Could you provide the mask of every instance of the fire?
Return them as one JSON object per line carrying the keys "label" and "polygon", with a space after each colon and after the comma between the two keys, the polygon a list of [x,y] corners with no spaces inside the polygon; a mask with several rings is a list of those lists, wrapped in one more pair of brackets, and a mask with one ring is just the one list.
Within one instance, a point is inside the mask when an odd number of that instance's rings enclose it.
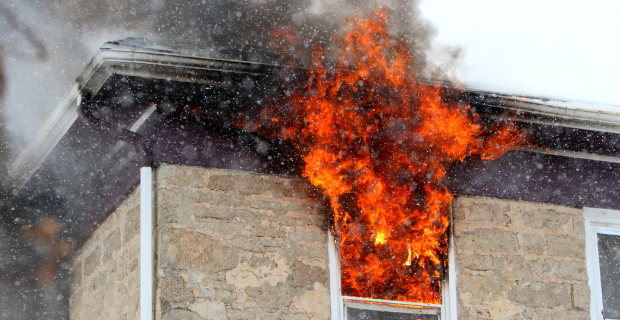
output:
{"label": "fire", "polygon": [[342,38],[338,67],[327,67],[326,54],[320,47],[314,51],[306,85],[289,88],[288,99],[270,105],[263,110],[257,130],[266,135],[292,140],[301,153],[304,161],[303,174],[313,185],[322,189],[328,198],[334,214],[334,230],[339,237],[340,245],[343,295],[428,303],[440,303],[441,281],[446,265],[449,220],[447,215],[453,196],[443,182],[447,165],[471,155],[479,155],[484,159],[494,159],[524,143],[525,138],[514,125],[505,122],[486,129],[480,124],[479,116],[451,90],[439,84],[420,81],[413,71],[410,51],[405,42],[389,38],[386,11],[378,10],[366,19],[353,17],[351,30]]}

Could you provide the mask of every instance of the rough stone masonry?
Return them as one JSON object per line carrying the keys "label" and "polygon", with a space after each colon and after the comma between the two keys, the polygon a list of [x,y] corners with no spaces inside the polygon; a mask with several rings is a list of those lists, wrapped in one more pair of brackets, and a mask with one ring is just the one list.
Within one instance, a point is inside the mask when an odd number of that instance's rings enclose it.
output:
{"label": "rough stone masonry", "polygon": [[[170,165],[163,164],[156,170],[154,187],[156,223],[156,319],[329,319],[330,313],[327,231],[328,217],[321,202],[309,196],[310,187],[304,179],[227,170]],[[585,239],[582,210],[554,205],[476,197],[457,197],[453,205],[458,319],[589,319],[589,291],[585,260]],[[139,278],[139,193],[135,190],[114,213],[107,218],[76,254],[73,265],[70,308],[71,319],[138,319]]]}
{"label": "rough stone masonry", "polygon": [[[330,314],[329,283],[327,248],[327,216],[320,202],[308,196],[310,188],[303,179],[227,170],[170,165],[163,164],[158,168],[155,177],[156,217],[156,319],[328,319]],[[123,318],[138,319],[140,313],[137,307],[138,271],[135,259],[138,255],[135,234],[139,219],[135,204],[139,196],[133,193],[123,205],[106,220],[75,257],[73,277],[74,288],[71,299],[71,319],[98,319]]]}
{"label": "rough stone masonry", "polygon": [[476,197],[458,197],[454,203],[454,237],[457,280],[457,298],[459,319],[589,319],[590,292],[586,270],[584,222],[582,210],[554,205]]}

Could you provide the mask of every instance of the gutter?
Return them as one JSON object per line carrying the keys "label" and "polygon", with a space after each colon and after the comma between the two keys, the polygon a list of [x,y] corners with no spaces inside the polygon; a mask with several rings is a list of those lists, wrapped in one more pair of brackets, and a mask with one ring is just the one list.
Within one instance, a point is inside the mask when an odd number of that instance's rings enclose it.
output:
{"label": "gutter", "polygon": [[142,160],[140,171],[140,255],[139,259],[140,265],[140,320],[152,320],[154,307],[153,299],[154,274],[153,211],[153,172],[152,141],[151,141],[136,133],[111,124],[94,117],[91,110],[86,102],[82,102],[77,109],[78,117],[85,126],[122,141],[132,144],[136,149]]}
{"label": "gutter", "polygon": [[[533,98],[505,95],[481,91],[477,91],[473,89],[465,89],[470,99],[470,104],[498,108],[517,113],[517,121],[537,124],[557,126],[596,131],[620,134],[620,107],[616,107],[619,112],[603,111],[596,111],[605,109],[610,110],[614,108],[613,106],[593,103],[574,103],[565,101]],[[589,108],[575,108],[574,105],[577,105]],[[501,118],[504,116],[490,116],[490,118]]]}
{"label": "gutter", "polygon": [[35,172],[78,118],[77,108],[81,103],[82,96],[87,99],[93,97],[110,77],[114,75],[134,76],[175,81],[225,86],[224,81],[212,75],[217,74],[234,74],[263,75],[268,74],[277,66],[272,64],[201,57],[178,53],[168,50],[119,45],[112,43],[106,43],[94,56],[47,119],[42,126],[16,160],[12,164],[6,176],[0,183],[5,189],[17,191],[21,190]]}
{"label": "gutter", "polygon": [[[26,183],[77,119],[77,110],[75,106],[80,104],[81,94],[86,98],[94,96],[108,79],[115,74],[185,82],[226,86],[221,77],[213,77],[214,73],[221,74],[239,74],[266,75],[279,66],[271,64],[217,58],[209,58],[180,52],[174,49],[150,45],[144,39],[128,39],[104,44],[88,64],[31,141],[11,166],[6,177],[0,183],[7,190],[19,191]],[[557,106],[563,102],[504,95],[472,89],[465,89],[471,104],[486,106],[515,111],[518,113],[517,121],[615,133],[620,134],[620,113],[575,109]],[[570,154],[564,153],[561,155],[572,157]],[[126,41],[129,45],[123,45]]]}

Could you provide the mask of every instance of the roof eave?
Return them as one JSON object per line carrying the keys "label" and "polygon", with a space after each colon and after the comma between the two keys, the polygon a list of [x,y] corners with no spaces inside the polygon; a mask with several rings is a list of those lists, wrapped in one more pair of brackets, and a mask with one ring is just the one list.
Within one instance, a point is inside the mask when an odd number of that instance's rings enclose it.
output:
{"label": "roof eave", "polygon": [[[26,183],[77,119],[77,105],[81,97],[89,98],[95,95],[112,75],[126,75],[185,82],[224,85],[205,75],[216,73],[224,73],[264,75],[279,66],[272,64],[211,58],[179,53],[172,50],[146,48],[108,43],[98,51],[75,81],[34,137],[11,166],[7,175],[1,182],[4,188],[10,190],[20,190]],[[477,104],[516,112],[516,121],[614,133],[620,134],[620,114],[618,113],[569,108],[551,105],[543,100],[466,89],[467,93],[473,96]],[[564,152],[563,156],[578,158],[595,158],[600,161],[620,162],[619,157],[608,157],[604,159],[598,159],[598,155]]]}

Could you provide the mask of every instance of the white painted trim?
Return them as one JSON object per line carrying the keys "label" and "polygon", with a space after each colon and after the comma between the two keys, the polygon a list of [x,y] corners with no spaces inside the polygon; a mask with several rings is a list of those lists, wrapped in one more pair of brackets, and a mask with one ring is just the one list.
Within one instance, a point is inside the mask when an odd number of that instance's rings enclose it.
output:
{"label": "white painted trim", "polygon": [[340,297],[341,287],[341,281],[340,262],[339,255],[336,248],[335,240],[330,229],[328,232],[328,252],[330,279],[330,291],[331,313],[331,319],[336,320],[341,318],[343,310],[342,301],[339,297]]}
{"label": "white painted trim", "polygon": [[[380,299],[364,298],[348,296],[341,296],[344,301],[348,301],[355,302],[353,301],[369,302],[373,302],[379,304],[399,305],[413,307],[433,308],[437,309],[441,309],[441,305],[424,303],[409,302],[405,301],[389,300]],[[376,310],[378,309],[366,308],[372,310]]]}
{"label": "white painted trim", "polygon": [[149,167],[142,167],[140,170],[140,262],[140,320],[153,320],[153,246],[152,242],[153,234],[153,216],[152,209],[153,205],[152,196],[152,186],[153,182],[152,175],[152,169]]}
{"label": "white painted trim", "polygon": [[579,152],[564,150],[547,149],[527,148],[519,148],[520,151],[523,151],[548,155],[558,156],[572,158],[589,160],[606,162],[615,163],[620,163],[620,157],[603,155],[595,154],[584,152]]}
{"label": "white painted trim", "polygon": [[[351,307],[357,309],[391,312],[398,313],[408,313],[420,315],[421,314],[436,315],[440,312],[441,308],[436,305],[409,303],[398,302],[396,304],[395,301],[358,298],[350,297],[343,297],[345,308]],[[386,302],[383,304],[378,303],[376,304],[364,302],[369,300],[375,302]],[[422,307],[417,309],[416,306]],[[361,301],[363,302],[356,302]]]}
{"label": "white painted trim", "polygon": [[597,233],[620,235],[620,211],[614,210],[591,208],[583,208],[584,221],[586,236],[586,265],[588,277],[588,281],[590,288],[590,309],[591,319],[603,319],[602,312],[603,308],[599,261]]}
{"label": "white painted trim", "polygon": [[450,213],[450,223],[448,255],[448,276],[444,283],[443,297],[442,301],[444,305],[443,307],[442,320],[457,320],[457,292],[456,287],[457,283],[456,264],[455,256],[454,237],[453,233],[454,227],[454,222],[452,213]]}

